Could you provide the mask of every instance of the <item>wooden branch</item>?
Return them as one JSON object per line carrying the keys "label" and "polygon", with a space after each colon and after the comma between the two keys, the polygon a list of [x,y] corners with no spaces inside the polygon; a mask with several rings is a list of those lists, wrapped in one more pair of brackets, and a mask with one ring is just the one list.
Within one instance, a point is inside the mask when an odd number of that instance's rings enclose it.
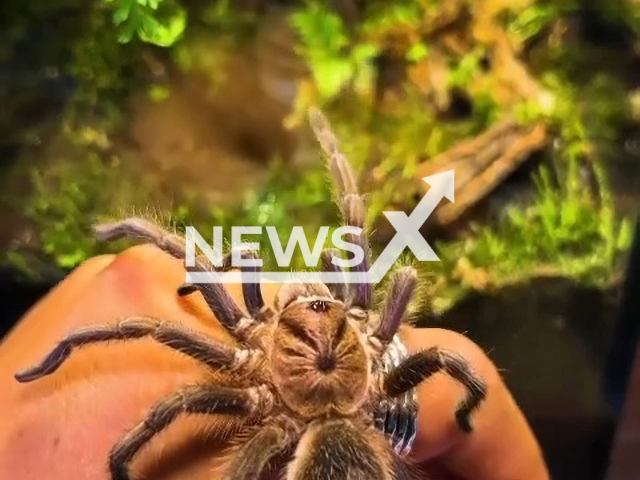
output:
{"label": "wooden branch", "polygon": [[[436,224],[446,225],[456,221],[461,215],[491,192],[532,153],[543,147],[549,138],[545,125],[541,123],[531,126],[521,126],[512,119],[506,119],[474,138],[462,142],[417,168],[416,176],[421,179],[427,176],[453,169],[455,170],[455,203],[442,203],[434,212],[432,217]],[[430,187],[419,179],[420,187],[425,193]]]}

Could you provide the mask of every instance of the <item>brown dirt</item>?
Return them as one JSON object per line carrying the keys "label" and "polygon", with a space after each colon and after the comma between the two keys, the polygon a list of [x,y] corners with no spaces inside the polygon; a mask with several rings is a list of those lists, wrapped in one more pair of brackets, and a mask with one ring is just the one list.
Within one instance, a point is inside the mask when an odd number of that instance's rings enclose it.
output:
{"label": "brown dirt", "polygon": [[[217,205],[237,201],[241,192],[264,181],[268,163],[276,156],[291,162],[299,151],[299,133],[285,130],[282,123],[294,102],[297,81],[303,71],[292,49],[292,42],[282,23],[276,20],[264,24],[253,43],[240,47],[225,63],[222,83],[212,89],[211,71],[166,74],[163,82],[171,93],[166,100],[152,101],[146,91],[139,92],[132,100],[129,135],[136,148],[136,154],[156,176],[166,179],[170,190],[177,191],[183,185]],[[202,35],[191,40],[199,43],[195,48],[206,51],[207,43],[220,40]],[[165,67],[164,72],[170,71],[172,67]]]}

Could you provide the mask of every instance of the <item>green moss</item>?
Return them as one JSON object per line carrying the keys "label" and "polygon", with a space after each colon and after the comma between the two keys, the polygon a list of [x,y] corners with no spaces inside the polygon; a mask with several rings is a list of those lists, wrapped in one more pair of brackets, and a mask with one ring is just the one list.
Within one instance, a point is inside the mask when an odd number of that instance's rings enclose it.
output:
{"label": "green moss", "polygon": [[603,194],[598,202],[583,185],[577,185],[578,169],[570,169],[570,177],[557,184],[547,168],[541,168],[536,177],[536,196],[531,205],[523,208],[511,207],[497,227],[475,226],[466,238],[440,247],[442,262],[441,270],[451,282],[469,288],[493,287],[520,281],[534,275],[565,275],[593,284],[604,285],[610,280],[618,255],[629,247],[630,237],[630,224],[626,221],[617,221],[614,216],[612,201]]}
{"label": "green moss", "polygon": [[322,103],[332,100],[350,83],[363,84],[371,89],[373,78],[373,70],[371,63],[380,50],[377,45],[361,42],[354,42],[348,32],[347,27],[337,12],[328,7],[325,2],[310,0],[304,3],[304,7],[293,12],[290,17],[290,22],[300,36],[301,43],[298,50],[308,63]]}

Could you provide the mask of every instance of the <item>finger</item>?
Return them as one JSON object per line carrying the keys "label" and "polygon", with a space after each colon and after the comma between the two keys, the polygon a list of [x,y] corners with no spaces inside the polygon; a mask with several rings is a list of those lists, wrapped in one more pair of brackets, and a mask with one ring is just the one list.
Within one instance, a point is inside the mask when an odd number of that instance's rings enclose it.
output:
{"label": "finger", "polygon": [[524,417],[501,378],[495,366],[479,347],[463,335],[443,329],[423,329],[405,328],[402,332],[403,340],[411,352],[422,350],[435,346],[458,353],[466,359],[475,373],[486,382],[488,396],[472,418],[474,429],[470,434],[463,433],[456,423],[454,413],[457,405],[464,394],[464,387],[445,375],[437,375],[418,386],[419,407],[418,418],[418,434],[412,455],[419,463],[437,458],[437,463],[447,471],[467,479],[481,480],[485,479],[500,480],[516,479],[523,480],[545,480],[549,478],[539,446]]}
{"label": "finger", "polygon": [[49,341],[49,331],[53,335],[59,330],[65,328],[66,311],[83,295],[87,286],[116,258],[110,254],[93,258],[87,261],[68,276],[65,280],[55,287],[36,304],[5,337],[0,344],[0,385],[4,394],[0,397],[0,412],[4,403],[11,398],[18,386],[15,382],[10,381],[11,374],[20,368],[30,352],[38,350],[39,344],[44,344]]}
{"label": "finger", "polygon": [[[203,331],[217,338],[232,341],[198,295],[184,300],[175,295],[176,289],[184,280],[185,273],[180,261],[175,260],[152,246],[144,245],[129,249],[116,257],[99,257],[85,263],[66,279],[28,313],[4,341],[0,350],[0,369],[21,369],[25,363],[35,363],[53,347],[61,337],[73,330],[84,326],[111,323],[124,316],[141,315],[158,316],[168,322]],[[146,347],[135,351],[148,351]]]}
{"label": "finger", "polygon": [[[19,385],[11,378],[14,372],[39,361],[69,330],[88,325],[110,323],[122,316],[148,314],[160,317],[168,322],[202,332],[214,338],[230,340],[200,298],[180,299],[175,294],[177,287],[184,282],[184,270],[181,264],[153,247],[143,246],[130,249],[114,258],[105,257],[87,262],[66,279],[26,316],[0,347],[0,388],[3,392],[0,416],[0,478],[24,479],[31,478],[107,480],[106,466],[109,450],[124,433],[137,424],[156,401],[185,385],[201,381],[205,371],[188,358],[145,340],[92,347],[71,358],[53,375],[27,385]],[[219,459],[215,449],[221,447],[220,440],[206,440],[206,431],[225,427],[195,419],[184,419],[141,453],[139,460],[134,461],[134,470],[159,478],[209,478]],[[161,465],[162,472],[155,472],[153,465]]]}

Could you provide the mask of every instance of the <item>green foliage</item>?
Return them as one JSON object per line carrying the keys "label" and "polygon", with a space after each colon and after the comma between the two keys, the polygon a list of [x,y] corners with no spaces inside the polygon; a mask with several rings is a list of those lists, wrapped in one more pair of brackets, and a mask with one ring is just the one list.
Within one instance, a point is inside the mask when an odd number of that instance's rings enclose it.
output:
{"label": "green foliage", "polygon": [[83,162],[83,172],[74,171],[77,167],[71,163],[63,161],[48,178],[35,169],[32,173],[32,179],[36,194],[26,208],[27,216],[38,226],[43,253],[51,255],[59,266],[69,268],[84,260],[95,251],[95,242],[84,221],[87,215],[96,214],[96,207],[104,205],[98,201],[113,170],[104,164],[96,154],[91,154]]}
{"label": "green foliage", "polygon": [[10,254],[10,260],[15,264],[25,266],[30,262],[28,253],[35,245],[46,255],[53,259],[59,267],[70,268],[101,250],[92,236],[91,228],[93,221],[105,212],[113,202],[114,194],[125,200],[128,196],[123,193],[123,185],[119,185],[123,177],[123,170],[117,158],[106,162],[99,153],[104,147],[105,137],[94,129],[76,133],[75,139],[83,139],[84,146],[79,145],[75,151],[68,150],[69,157],[61,157],[46,167],[31,168],[30,177],[33,191],[24,208],[25,214],[36,234],[35,244],[20,245]]}
{"label": "green foliage", "polygon": [[[330,102],[348,88],[364,99],[372,102],[375,87],[376,69],[374,61],[387,46],[385,37],[397,29],[418,30],[424,13],[424,8],[421,2],[413,0],[398,0],[393,2],[379,1],[370,2],[366,7],[363,17],[357,25],[348,27],[338,12],[330,7],[330,2],[319,0],[307,0],[290,15],[290,23],[299,35],[300,41],[299,52],[306,60],[318,92],[317,102],[322,105]],[[428,47],[418,40],[408,45],[404,53],[408,61],[416,62],[424,58],[428,53]]]}
{"label": "green foliage", "polygon": [[467,87],[478,73],[480,69],[480,63],[486,52],[483,47],[476,47],[468,53],[462,56],[458,61],[456,66],[449,73],[449,84],[453,87]]}
{"label": "green foliage", "polygon": [[549,169],[542,167],[535,177],[536,196],[532,204],[526,207],[510,207],[497,227],[475,225],[468,236],[459,241],[440,246],[439,253],[443,263],[435,269],[447,277],[448,283],[439,298],[439,308],[445,308],[467,288],[489,288],[520,281],[535,275],[565,275],[591,284],[602,285],[608,282],[619,254],[627,250],[631,239],[631,227],[628,221],[616,221],[612,203],[606,192],[601,192],[600,201],[595,201],[593,196],[581,182],[578,166],[572,163],[568,176],[556,184]]}
{"label": "green foliage", "polygon": [[353,44],[348,33],[345,25],[338,13],[328,8],[325,3],[320,1],[310,0],[305,3],[305,7],[291,14],[291,24],[299,34],[301,39],[300,52],[308,62],[319,93],[321,102],[327,101],[335,97],[346,85],[350,83],[371,88],[373,76],[372,60],[378,53],[378,46],[365,43]]}
{"label": "green foliage", "polygon": [[31,264],[43,262],[40,257],[34,258],[34,250],[45,255],[59,268],[68,269],[90,257],[106,251],[116,251],[124,246],[122,242],[111,245],[102,244],[96,241],[91,229],[98,220],[149,210],[149,200],[154,189],[153,179],[147,176],[143,177],[124,158],[108,153],[112,147],[107,132],[101,128],[86,126],[76,129],[68,123],[64,130],[50,146],[51,150],[47,163],[33,166],[28,173],[32,189],[23,206],[23,211],[33,233],[26,242],[17,242],[7,259],[29,276],[38,276],[40,272],[31,268]]}
{"label": "green foliage", "polygon": [[187,15],[185,10],[173,0],[102,0],[113,8],[113,23],[120,27],[118,42],[129,43],[136,34],[142,41],[164,47],[172,46],[182,35],[186,26]]}
{"label": "green foliage", "polygon": [[415,63],[423,59],[428,55],[429,51],[428,47],[423,43],[416,43],[409,48],[406,53],[405,57],[407,61]]}
{"label": "green foliage", "polygon": [[89,17],[82,33],[78,39],[74,41],[71,47],[72,58],[68,67],[69,72],[77,82],[77,87],[66,109],[66,121],[73,122],[89,113],[97,112],[104,120],[114,125],[120,122],[120,114],[117,102],[127,89],[127,79],[124,72],[130,65],[129,56],[122,46],[116,40],[117,34],[107,18],[103,9],[97,8],[89,12]]}
{"label": "green foliage", "polygon": [[552,21],[557,20],[563,12],[569,9],[567,2],[549,3],[538,2],[533,4],[519,12],[505,11],[502,17],[503,23],[507,26],[507,30],[514,38],[523,43],[540,33],[542,30],[550,25]]}

